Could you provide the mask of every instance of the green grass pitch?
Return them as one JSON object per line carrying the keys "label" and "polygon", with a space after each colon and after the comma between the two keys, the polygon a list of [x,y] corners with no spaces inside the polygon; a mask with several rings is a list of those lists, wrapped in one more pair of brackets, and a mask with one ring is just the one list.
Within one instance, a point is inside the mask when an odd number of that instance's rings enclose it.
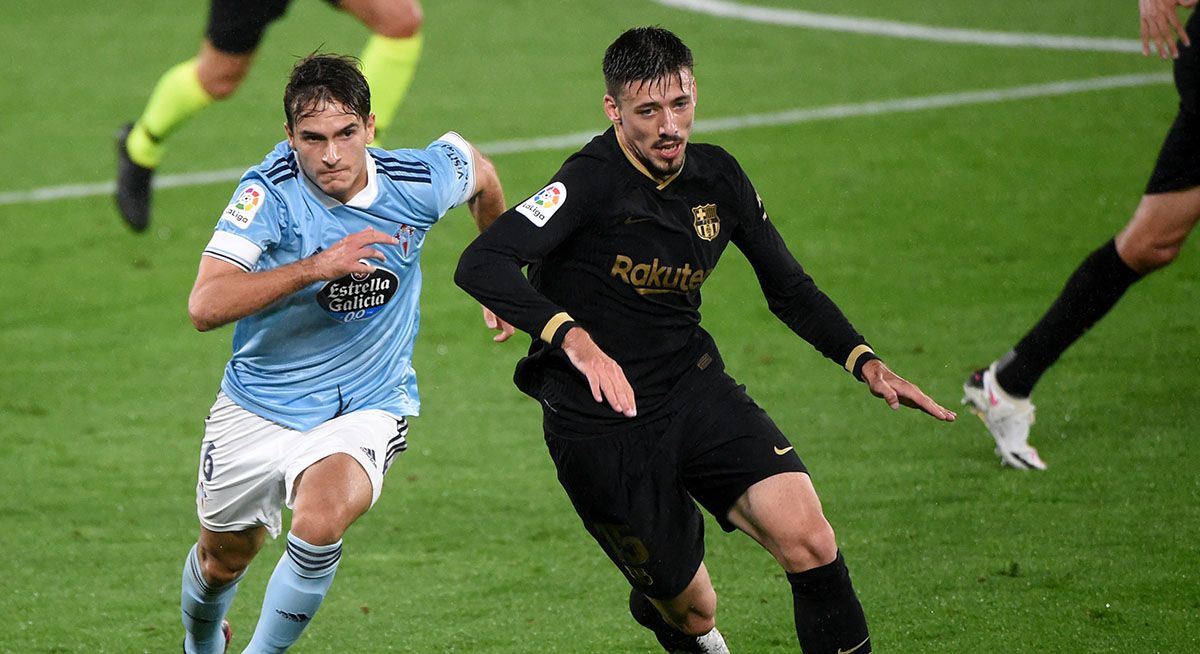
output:
{"label": "green grass pitch", "polygon": [[[893,413],[769,315],[745,260],[732,249],[705,289],[705,324],[721,344],[729,367],[789,435],[810,468],[868,614],[879,652],[1200,652],[1200,478],[1194,446],[1200,423],[1195,379],[1200,258],[1193,240],[1175,265],[1140,283],[1040,383],[1034,441],[1051,467],[1043,475],[1001,470],[983,426],[969,414],[946,426],[911,412]],[[234,181],[160,190],[151,231],[139,237],[126,232],[106,195],[0,205],[0,653],[178,652],[180,569],[196,530],[193,490],[202,423],[228,353],[231,329],[199,335],[187,323],[186,300],[201,251]],[[892,367],[950,406],[966,373],[1004,352],[1039,316],[1080,260],[1122,226],[1135,205],[1177,101],[1169,82],[1117,89],[705,132],[694,139],[719,143],[742,161],[795,253]],[[512,653],[654,652],[656,646],[625,612],[626,586],[583,530],[556,482],[541,440],[538,408],[511,385],[511,370],[525,343],[491,344],[472,300],[452,286],[451,271],[473,228],[464,209],[434,228],[426,249],[422,329],[415,358],[425,404],[379,504],[349,532],[338,582],[295,652]],[[729,20],[664,6],[651,0],[426,2],[427,46],[393,140],[418,147],[450,128],[479,144],[604,129],[599,61],[605,46],[627,26],[656,23],[677,31],[696,52],[701,120],[1115,76],[1167,73],[1168,64],[1129,53],[991,47],[823,31]],[[0,123],[0,194],[111,180],[115,128],[136,115],[159,74],[197,49],[207,3],[46,1],[6,5]],[[163,176],[247,167],[282,137],[281,87],[294,57],[318,49],[358,53],[366,30],[316,0],[298,0],[263,42],[257,65],[238,95],[195,118],[172,138]],[[1054,0],[867,2],[759,0],[781,8],[967,29],[1135,39],[1137,3]],[[796,652],[788,587],[772,559],[743,535],[724,535],[710,523],[708,561],[721,601],[718,622],[738,654]],[[573,148],[495,154],[510,205],[538,189]],[[249,637],[280,542],[274,542],[251,568],[230,616],[239,648]]]}

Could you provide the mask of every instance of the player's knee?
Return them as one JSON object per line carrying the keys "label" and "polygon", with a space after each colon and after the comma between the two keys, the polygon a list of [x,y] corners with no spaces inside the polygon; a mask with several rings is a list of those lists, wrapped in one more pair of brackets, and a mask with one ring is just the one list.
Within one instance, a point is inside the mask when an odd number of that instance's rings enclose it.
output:
{"label": "player's knee", "polygon": [[686,634],[699,636],[707,633],[712,630],[715,625],[715,591],[711,601],[704,601],[673,611],[668,609],[667,619],[675,627]]}
{"label": "player's knee", "polygon": [[371,16],[365,19],[372,31],[381,36],[395,39],[412,37],[420,32],[423,21],[422,9],[415,3],[398,2],[394,3],[382,3]]}
{"label": "player's knee", "polygon": [[226,552],[219,554],[202,548],[199,553],[201,571],[206,582],[215,587],[225,586],[237,580],[244,572],[250,561],[250,557]]}
{"label": "player's knee", "polygon": [[312,545],[319,546],[334,544],[342,539],[346,529],[355,517],[340,509],[331,509],[321,514],[315,515],[294,515],[291,527],[291,532],[300,539]]}
{"label": "player's knee", "polygon": [[699,636],[709,633],[715,626],[715,618],[711,615],[704,615],[697,613],[689,613],[685,621],[680,625],[681,631],[689,635]]}
{"label": "player's knee", "polygon": [[215,100],[221,100],[229,97],[234,94],[246,76],[242,73],[226,73],[205,76],[205,75],[200,76],[201,85],[209,96]]}
{"label": "player's knee", "polygon": [[1177,244],[1154,247],[1145,252],[1138,258],[1137,263],[1130,266],[1137,272],[1145,274],[1165,267],[1173,262],[1178,256],[1181,250],[1181,246]]}
{"label": "player's knee", "polygon": [[799,572],[827,564],[836,558],[837,548],[834,532],[827,522],[822,521],[822,525],[816,528],[799,531],[780,540],[777,556],[782,567],[788,572]]}
{"label": "player's knee", "polygon": [[1149,240],[1127,239],[1123,242],[1118,239],[1118,251],[1123,261],[1134,271],[1141,274],[1145,274],[1165,267],[1173,262],[1178,256],[1181,250],[1182,242],[1157,243]]}

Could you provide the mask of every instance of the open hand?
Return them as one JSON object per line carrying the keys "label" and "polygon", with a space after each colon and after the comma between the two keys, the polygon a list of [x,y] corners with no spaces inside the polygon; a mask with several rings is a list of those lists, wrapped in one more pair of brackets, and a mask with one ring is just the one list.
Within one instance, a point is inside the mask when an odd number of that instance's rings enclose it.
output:
{"label": "open hand", "polygon": [[1195,6],[1198,0],[1139,0],[1140,32],[1144,55],[1150,56],[1152,42],[1161,59],[1177,59],[1179,55],[1176,43],[1176,34],[1184,46],[1190,46],[1190,40],[1184,28],[1180,23],[1176,11],[1177,6],[1188,8]]}
{"label": "open hand", "polygon": [[946,409],[929,398],[920,388],[891,371],[881,360],[873,359],[864,364],[862,371],[863,380],[868,384],[872,394],[885,400],[892,409],[898,409],[901,405],[921,410],[937,419],[952,423],[957,417],[955,413]]}
{"label": "open hand", "polygon": [[636,406],[633,391],[620,366],[599,348],[585,331],[579,327],[572,327],[567,333],[562,344],[562,348],[575,368],[586,377],[596,402],[607,402],[613,410],[628,417],[636,417]]}

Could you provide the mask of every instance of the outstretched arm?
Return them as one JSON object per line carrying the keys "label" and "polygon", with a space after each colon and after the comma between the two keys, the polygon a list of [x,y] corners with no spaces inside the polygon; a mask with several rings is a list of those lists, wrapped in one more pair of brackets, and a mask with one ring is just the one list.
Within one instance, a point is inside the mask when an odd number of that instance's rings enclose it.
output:
{"label": "outstretched arm", "polygon": [[927,396],[920,388],[893,372],[880,359],[872,359],[862,366],[862,379],[868,385],[872,394],[885,400],[894,411],[902,405],[921,410],[937,419],[952,423],[957,417],[955,412],[947,410]]}
{"label": "outstretched arm", "polygon": [[1179,54],[1175,41],[1177,36],[1184,46],[1190,46],[1190,40],[1184,28],[1180,23],[1176,11],[1177,7],[1193,8],[1198,0],[1139,0],[1140,32],[1144,56],[1150,56],[1152,42],[1160,57],[1165,59],[1169,56],[1173,59],[1177,59]]}

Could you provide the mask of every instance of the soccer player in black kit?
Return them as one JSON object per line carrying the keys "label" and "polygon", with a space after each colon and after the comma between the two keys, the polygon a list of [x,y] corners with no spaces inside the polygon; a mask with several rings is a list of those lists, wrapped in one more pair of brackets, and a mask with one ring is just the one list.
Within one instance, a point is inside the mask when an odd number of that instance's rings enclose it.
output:
{"label": "soccer player in black kit", "polygon": [[704,564],[703,521],[696,502],[709,511],[726,531],[741,529],[768,550],[785,570],[794,598],[796,633],[806,654],[865,653],[872,651],[865,617],[805,466],[783,433],[727,373],[711,336],[699,326],[700,289],[731,241],[751,262],[772,311],[798,334],[896,408],[904,404],[948,422],[957,417],[888,369],[791,255],[738,162],[718,146],[688,143],[696,97],[691,51],[673,34],[658,27],[627,30],[604,53],[605,112],[614,126],[569,158],[547,187],[503,215],[463,253],[455,281],[498,316],[503,340],[515,326],[535,337],[528,355],[517,366],[515,383],[543,405],[545,439],[561,483],[588,530],[631,583],[630,612],[670,652],[729,652],[714,622],[716,595]]}

